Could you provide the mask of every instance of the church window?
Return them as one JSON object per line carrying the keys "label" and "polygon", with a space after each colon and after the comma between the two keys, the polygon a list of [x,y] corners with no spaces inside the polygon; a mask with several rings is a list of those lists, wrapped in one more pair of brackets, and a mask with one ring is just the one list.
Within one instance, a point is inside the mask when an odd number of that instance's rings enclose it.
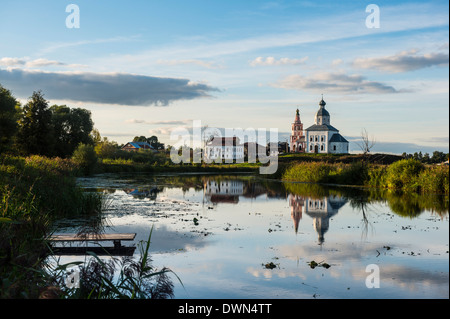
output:
{"label": "church window", "polygon": [[334,151],[336,151],[336,145],[334,145],[333,148]]}
{"label": "church window", "polygon": [[313,145],[310,145],[310,151],[314,150],[313,149]]}
{"label": "church window", "polygon": [[325,150],[324,149],[324,145],[321,145],[321,151]]}

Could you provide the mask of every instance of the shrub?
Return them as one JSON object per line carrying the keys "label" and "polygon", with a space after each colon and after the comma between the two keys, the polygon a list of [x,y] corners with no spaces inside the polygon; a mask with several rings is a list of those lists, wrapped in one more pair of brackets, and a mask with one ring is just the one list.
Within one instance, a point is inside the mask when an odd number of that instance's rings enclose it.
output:
{"label": "shrub", "polygon": [[428,167],[419,174],[418,179],[418,183],[420,184],[422,192],[428,193],[447,194],[449,193],[449,166],[434,166],[432,167]]}
{"label": "shrub", "polygon": [[420,186],[418,178],[419,174],[425,169],[424,165],[418,161],[413,159],[404,159],[406,160],[401,160],[394,163],[389,166],[386,172],[386,178],[385,183],[387,187],[394,190],[398,190],[413,191],[420,192]]}
{"label": "shrub", "polygon": [[80,144],[74,152],[72,158],[73,162],[79,166],[83,169],[85,174],[88,175],[92,174],[94,172],[98,159],[97,155],[93,146],[85,144]]}

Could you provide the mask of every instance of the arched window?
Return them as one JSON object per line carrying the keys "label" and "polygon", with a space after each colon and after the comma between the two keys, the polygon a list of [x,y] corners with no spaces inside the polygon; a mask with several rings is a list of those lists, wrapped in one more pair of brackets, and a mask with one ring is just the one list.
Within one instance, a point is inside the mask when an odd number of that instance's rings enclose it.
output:
{"label": "arched window", "polygon": [[324,149],[324,145],[321,145],[321,151],[325,150]]}

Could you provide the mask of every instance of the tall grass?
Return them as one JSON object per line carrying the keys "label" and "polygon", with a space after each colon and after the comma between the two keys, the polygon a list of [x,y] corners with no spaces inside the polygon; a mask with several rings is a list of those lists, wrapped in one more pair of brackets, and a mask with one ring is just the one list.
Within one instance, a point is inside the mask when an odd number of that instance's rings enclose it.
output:
{"label": "tall grass", "polygon": [[[74,262],[64,265],[57,265],[45,275],[54,274],[53,280],[41,295],[50,298],[85,299],[164,299],[173,298],[174,294],[174,285],[168,275],[173,274],[181,281],[171,270],[165,267],[161,269],[157,269],[152,265],[149,251],[152,232],[150,232],[148,240],[140,242],[138,246],[140,254],[137,260],[130,257],[117,258],[109,256],[107,260],[101,259],[94,253],[88,253],[90,257],[87,262]],[[67,268],[75,265],[79,267],[79,278],[78,287],[69,287],[65,284]]]}
{"label": "tall grass", "polygon": [[41,267],[47,251],[45,240],[55,219],[62,216],[97,214],[101,212],[103,201],[102,195],[96,194],[87,194],[77,186],[75,177],[79,174],[79,168],[69,160],[55,158],[51,159],[39,156],[33,156],[25,158],[12,156],[0,156],[0,298],[34,298],[38,296],[43,278],[35,270]]}
{"label": "tall grass", "polygon": [[287,168],[281,178],[288,181],[308,182],[313,183],[347,184],[352,185],[362,185],[368,176],[367,168],[363,163],[341,164],[343,163],[334,164],[315,162],[301,162]]}
{"label": "tall grass", "polygon": [[382,165],[368,164],[357,162],[350,164],[344,164],[340,163],[336,164],[312,162],[302,162],[292,165],[285,170],[281,178],[287,181],[352,185],[358,185],[385,188],[390,190],[423,194],[449,194],[449,166],[427,166],[413,159],[401,160],[389,165]]}

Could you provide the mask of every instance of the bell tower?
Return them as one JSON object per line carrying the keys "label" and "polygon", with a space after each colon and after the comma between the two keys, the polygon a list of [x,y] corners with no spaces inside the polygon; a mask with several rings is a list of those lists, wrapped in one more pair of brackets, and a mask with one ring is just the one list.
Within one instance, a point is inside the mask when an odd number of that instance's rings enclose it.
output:
{"label": "bell tower", "polygon": [[292,130],[290,138],[291,150],[291,152],[305,152],[306,143],[305,142],[305,137],[303,133],[303,124],[300,119],[300,116],[299,109],[297,109],[296,112],[295,120],[292,124]]}

